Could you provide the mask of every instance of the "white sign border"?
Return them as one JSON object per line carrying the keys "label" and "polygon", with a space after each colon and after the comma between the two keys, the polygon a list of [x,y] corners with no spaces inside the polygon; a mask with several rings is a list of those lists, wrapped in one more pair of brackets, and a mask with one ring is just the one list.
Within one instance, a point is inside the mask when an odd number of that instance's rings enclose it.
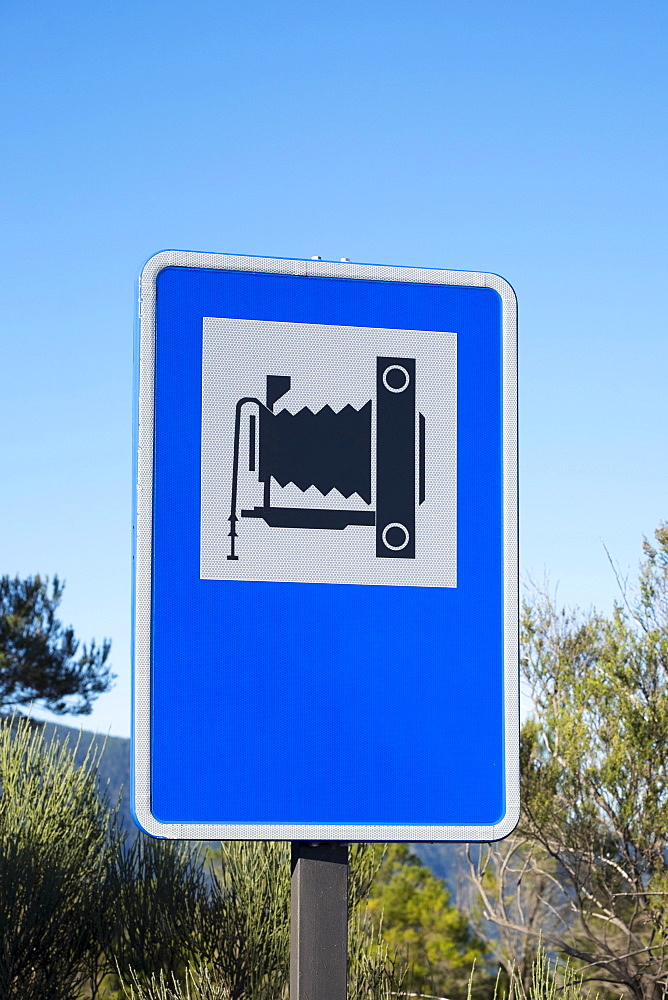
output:
{"label": "white sign border", "polygon": [[[136,821],[151,836],[168,839],[322,841],[355,842],[420,842],[495,841],[507,836],[518,823],[520,804],[519,771],[519,685],[518,488],[517,303],[513,288],[496,274],[311,260],[254,257],[172,250],[163,251],[148,259],[139,279],[139,325],[136,502],[134,553],[133,734],[132,802]],[[151,811],[150,778],[150,666],[154,424],[154,392],[156,317],[156,283],[159,272],[168,267],[224,270],[490,288],[498,293],[502,301],[504,580],[504,670],[506,813],[497,824],[470,826],[421,825],[279,824],[168,824],[156,820]]]}

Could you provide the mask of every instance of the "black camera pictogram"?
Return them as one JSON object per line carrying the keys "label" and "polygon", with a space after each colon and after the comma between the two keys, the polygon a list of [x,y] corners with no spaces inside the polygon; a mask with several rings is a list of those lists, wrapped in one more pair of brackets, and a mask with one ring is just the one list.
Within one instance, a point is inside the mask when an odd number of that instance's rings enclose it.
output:
{"label": "black camera pictogram", "polygon": [[[249,414],[248,471],[257,473],[258,481],[264,485],[263,505],[240,510],[240,518],[261,518],[269,527],[342,530],[351,525],[376,526],[376,557],[415,559],[416,505],[425,501],[425,418],[421,413],[416,416],[416,360],[408,358],[376,357],[375,511],[372,507],[372,399],[357,410],[349,404],[336,413],[328,404],[315,413],[306,406],[294,414],[285,409],[274,412],[275,403],[291,389],[291,376],[266,375],[266,403],[254,397],[242,397],[236,404],[230,523],[230,560],[237,560],[236,547],[241,425],[244,408],[254,404],[258,412]],[[271,506],[271,478],[282,487],[292,483],[304,492],[312,486],[325,496],[335,487],[346,499],[357,493],[369,510]]]}

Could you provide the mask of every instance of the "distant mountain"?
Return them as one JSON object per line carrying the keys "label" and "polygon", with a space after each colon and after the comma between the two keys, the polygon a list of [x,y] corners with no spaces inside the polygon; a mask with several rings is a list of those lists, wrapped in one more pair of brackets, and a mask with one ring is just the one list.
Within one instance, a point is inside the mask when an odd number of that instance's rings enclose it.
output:
{"label": "distant mountain", "polygon": [[468,868],[468,864],[466,856],[467,845],[463,843],[418,843],[411,845],[413,851],[419,858],[436,876],[444,881],[450,893],[453,902],[457,903],[462,894],[463,888],[466,884],[466,875]]}

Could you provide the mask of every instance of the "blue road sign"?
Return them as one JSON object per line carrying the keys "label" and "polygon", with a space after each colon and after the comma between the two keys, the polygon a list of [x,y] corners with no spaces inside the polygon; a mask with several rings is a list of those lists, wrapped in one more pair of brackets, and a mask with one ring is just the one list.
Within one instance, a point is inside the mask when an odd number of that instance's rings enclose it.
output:
{"label": "blue road sign", "polygon": [[508,282],[493,274],[167,251],[150,258],[141,275],[138,345],[134,696],[134,808],[137,821],[151,835],[176,838],[389,841],[490,840],[509,834],[519,813],[518,697],[516,300]]}

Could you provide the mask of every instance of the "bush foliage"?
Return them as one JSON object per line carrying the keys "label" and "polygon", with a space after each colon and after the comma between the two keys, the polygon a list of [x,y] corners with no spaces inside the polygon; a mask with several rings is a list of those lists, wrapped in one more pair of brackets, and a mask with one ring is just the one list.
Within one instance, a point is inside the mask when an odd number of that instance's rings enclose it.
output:
{"label": "bush foliage", "polygon": [[522,609],[522,668],[536,712],[521,728],[522,810],[516,833],[471,857],[471,870],[480,901],[479,931],[494,930],[488,941],[507,969],[514,961],[526,986],[538,938],[570,960],[603,990],[640,1000],[664,1000],[668,994],[668,526],[664,524],[655,531],[655,545],[645,541],[638,582],[633,588],[620,578],[621,594],[610,615],[560,608],[550,594],[535,589]]}
{"label": "bush foliage", "polygon": [[93,915],[97,906],[99,888],[103,883],[117,845],[113,812],[97,787],[94,756],[89,756],[82,767],[75,767],[69,746],[53,742],[46,748],[41,732],[24,719],[14,724],[9,719],[0,725],[0,952],[0,995],[5,1000],[68,1000],[75,995],[90,953],[96,949]]}

